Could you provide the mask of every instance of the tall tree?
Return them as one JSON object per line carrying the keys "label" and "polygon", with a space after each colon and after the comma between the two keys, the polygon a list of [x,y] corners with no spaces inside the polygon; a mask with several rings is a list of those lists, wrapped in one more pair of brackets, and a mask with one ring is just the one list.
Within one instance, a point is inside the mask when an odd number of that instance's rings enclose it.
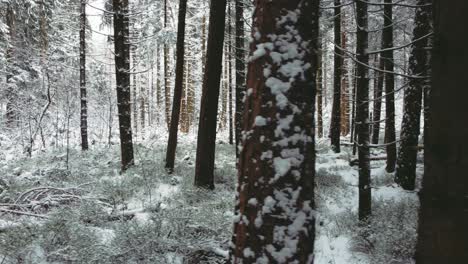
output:
{"label": "tall tree", "polygon": [[393,9],[392,0],[384,0],[384,18],[383,41],[383,48],[386,49],[382,54],[382,58],[384,61],[386,73],[385,76],[385,99],[386,105],[385,112],[386,110],[385,127],[385,138],[387,157],[387,162],[386,171],[390,173],[395,171],[396,159],[397,152],[396,145],[395,115],[394,76],[392,72],[394,71],[394,57],[392,47],[394,46],[393,41]]}
{"label": "tall tree", "polygon": [[[349,90],[348,73],[347,64],[347,60],[344,55],[342,58],[341,79],[341,97],[340,116],[341,114],[340,120],[340,124],[341,128],[340,131],[341,135],[345,136],[349,134],[350,130],[350,118],[349,120],[350,112],[350,108],[349,99],[350,95]],[[345,25],[346,27],[346,13],[342,11],[341,16],[341,45],[343,50],[346,50],[347,46],[347,35]]]}
{"label": "tall tree", "polygon": [[195,186],[214,189],[214,172],[215,152],[216,130],[218,103],[220,88],[220,81],[222,69],[222,59],[224,36],[226,9],[226,0],[211,0],[210,15],[207,50],[207,56],[206,60],[201,103],[197,144],[197,152],[195,174]]}
{"label": "tall tree", "polygon": [[[400,137],[401,143],[398,151],[398,155],[395,181],[407,190],[414,190],[415,186],[418,140],[420,132],[420,125],[423,89],[429,85],[428,80],[419,78],[410,78],[408,86],[404,92],[404,112]],[[418,0],[419,7],[416,12],[415,23],[415,27],[413,33],[414,44],[412,48],[409,64],[409,70],[411,75],[416,76],[428,76],[428,71],[429,55],[427,50],[428,42],[428,35],[431,31],[431,8],[429,5],[432,0]]]}
{"label": "tall tree", "polygon": [[[242,144],[239,165],[239,178],[236,217],[232,247],[230,252],[229,263],[313,263],[313,253],[315,232],[314,203],[315,152],[314,139],[314,108],[316,87],[318,23],[319,19],[318,0],[284,0],[280,1],[256,0],[255,7],[250,58],[248,74],[248,87],[252,88],[247,97],[244,114],[243,130],[249,132]],[[295,69],[291,69],[291,64],[295,64]]]}
{"label": "tall tree", "polygon": [[86,79],[86,0],[81,0],[80,7],[80,91],[81,109],[80,116],[81,140],[81,144],[82,150],[88,150],[87,115],[87,102]]}
{"label": "tall tree", "polygon": [[[372,144],[379,144],[379,138],[381,121],[382,96],[383,90],[384,78],[385,74],[379,71],[375,71],[374,77],[375,79],[374,93],[373,104],[373,114],[372,137]],[[378,69],[384,69],[384,61],[381,56],[377,59],[378,61]]]}
{"label": "tall tree", "polygon": [[245,86],[245,55],[244,48],[245,50],[244,37],[244,19],[243,15],[244,7],[244,0],[235,0],[235,27],[236,25],[235,34],[235,64],[236,70],[235,77],[236,81],[235,96],[236,100],[235,107],[235,130],[236,152],[236,157],[238,157],[239,152],[237,149],[240,143],[241,132],[242,128],[242,123],[243,103],[242,99],[246,89]]}
{"label": "tall tree", "polygon": [[468,54],[466,50],[468,39],[466,35],[466,28],[459,26],[467,22],[468,1],[447,1],[435,0],[433,4],[434,16],[434,46],[432,52],[432,74],[431,95],[429,101],[430,112],[427,135],[425,142],[425,170],[422,189],[420,193],[421,203],[416,260],[416,264],[455,263],[468,263],[468,253],[467,249],[468,241],[468,150],[468,122],[462,121],[458,117],[468,117],[468,108],[466,102],[468,96],[466,67],[468,67]]}
{"label": "tall tree", "polygon": [[320,42],[319,47],[319,52],[317,58],[317,133],[319,138],[323,138],[323,83],[324,83],[323,79],[322,58],[323,55],[322,46]]}
{"label": "tall tree", "polygon": [[174,93],[173,97],[172,112],[169,135],[167,151],[166,156],[166,168],[171,174],[173,170],[176,152],[180,115],[182,95],[183,88],[184,74],[185,35],[185,24],[187,4],[187,0],[180,0],[179,5],[178,26],[177,39],[176,50],[177,48],[176,55],[177,59],[176,64],[176,75]]}
{"label": "tall tree", "polygon": [[331,146],[334,152],[339,153],[340,151],[341,118],[341,87],[342,69],[342,65],[343,55],[341,49],[341,0],[334,0],[334,42],[335,46],[334,51],[334,86],[332,111],[330,133],[331,142]]}
{"label": "tall tree", "polygon": [[368,6],[366,2],[362,0],[356,0],[356,16],[357,36],[356,41],[357,65],[356,75],[357,80],[356,89],[356,120],[355,120],[358,143],[359,173],[359,219],[364,221],[370,216],[371,210],[370,162],[369,139],[369,87],[368,70],[367,65],[369,61],[369,55],[367,54],[368,44]]}
{"label": "tall tree", "polygon": [[232,26],[231,19],[232,21],[231,5],[231,1],[229,1],[228,4],[228,30],[227,34],[228,38],[227,44],[228,50],[227,54],[228,58],[228,62],[227,66],[228,70],[228,118],[229,126],[228,124],[229,134],[229,144],[234,144],[233,123],[233,99],[232,76]]}
{"label": "tall tree", "polygon": [[130,85],[130,54],[129,33],[128,0],[113,0],[114,34],[115,64],[116,77],[117,95],[117,100],[119,120],[119,126],[121,146],[121,167],[122,171],[125,171],[134,164],[134,159],[132,135]]}
{"label": "tall tree", "polygon": [[[171,106],[171,97],[169,77],[169,47],[166,40],[165,40],[164,45],[164,50],[163,48],[164,56],[164,80],[165,108],[165,112],[166,122],[168,129],[170,129],[170,125],[171,113],[170,114]],[[164,0],[164,27],[166,30],[169,25],[168,18],[168,7],[167,0]]]}

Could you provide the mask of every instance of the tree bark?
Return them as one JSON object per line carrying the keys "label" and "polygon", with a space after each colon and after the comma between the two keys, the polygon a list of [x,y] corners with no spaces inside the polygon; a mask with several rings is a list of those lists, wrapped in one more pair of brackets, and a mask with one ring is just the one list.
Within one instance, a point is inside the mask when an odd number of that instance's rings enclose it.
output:
{"label": "tree bark", "polygon": [[130,95],[130,51],[130,46],[128,42],[129,34],[128,4],[128,0],[113,0],[114,24],[115,65],[116,73],[117,99],[121,148],[121,168],[122,172],[126,171],[130,166],[134,165],[134,158],[132,138]]}
{"label": "tree bark", "polygon": [[[385,96],[386,108],[385,131],[385,138],[387,157],[387,162],[386,171],[390,173],[394,172],[396,163],[397,153],[396,144],[395,115],[394,76],[392,73],[385,73]],[[384,24],[383,35],[384,49],[388,49],[393,47],[393,9],[392,0],[384,0],[385,5],[384,8]],[[385,70],[388,72],[394,72],[394,59],[393,50],[383,51],[382,55],[385,65]]]}
{"label": "tree bark", "polygon": [[86,79],[86,0],[81,0],[80,7],[80,99],[81,103],[80,122],[81,142],[81,146],[84,151],[88,149],[88,144],[87,121],[87,102]]}
{"label": "tree bark", "polygon": [[[239,178],[236,217],[233,240],[228,263],[313,263],[313,253],[315,233],[314,202],[315,153],[314,138],[314,110],[316,87],[318,23],[319,19],[318,0],[284,0],[280,1],[256,0],[255,7],[250,58],[248,74],[248,85],[253,91],[247,95],[245,107],[243,127],[248,133],[243,141],[239,164]],[[285,66],[294,61],[303,69],[300,73],[288,71]],[[294,47],[298,53],[287,58],[288,50],[283,47]],[[270,36],[275,36],[276,41],[272,43]]]}
{"label": "tree bark", "polygon": [[341,41],[341,0],[335,0],[334,3],[335,6],[334,11],[334,44],[336,45],[334,49],[334,87],[333,100],[331,122],[330,132],[331,146],[335,153],[339,153],[340,151],[341,118],[341,87],[342,69],[342,65],[343,55],[340,49],[342,44]]}
{"label": "tree bark", "polygon": [[[398,153],[395,181],[397,183],[407,190],[414,190],[415,188],[418,139],[420,132],[420,125],[422,102],[422,95],[424,87],[428,87],[428,80],[411,78],[409,84],[404,93],[404,111],[400,139],[401,141]],[[428,38],[415,42],[410,55],[409,67],[410,75],[418,76],[428,76],[428,69],[429,55],[426,48],[428,45]],[[413,39],[417,40],[425,36],[431,32],[431,8],[426,6],[420,8],[416,11],[415,24],[413,35]],[[419,0],[417,5],[426,5],[430,3],[430,0]]]}
{"label": "tree bark", "polygon": [[322,46],[320,42],[319,52],[317,58],[317,133],[319,138],[323,138],[323,84],[322,63],[323,59],[322,58],[323,55]]}
{"label": "tree bark", "polygon": [[216,130],[218,103],[220,88],[220,80],[222,69],[222,58],[224,37],[226,0],[212,0],[210,10],[210,21],[209,26],[207,54],[205,69],[201,104],[197,145],[197,152],[195,174],[195,186],[205,188],[214,189],[214,172],[215,152]]}
{"label": "tree bark", "polygon": [[[166,42],[164,44],[164,80],[165,106],[165,110],[166,124],[168,128],[168,130],[170,129],[171,109],[171,96],[169,80],[169,48]],[[167,0],[164,0],[164,28],[168,27],[168,14]]]}
{"label": "tree bark", "polygon": [[170,125],[168,144],[166,156],[166,163],[165,167],[169,173],[173,172],[175,160],[180,115],[184,75],[185,34],[185,20],[186,16],[187,0],[180,0],[179,5],[178,25],[177,42],[176,46],[177,50],[176,52],[177,56],[176,67],[176,73],[175,86],[174,90],[172,115]]}
{"label": "tree bark", "polygon": [[[385,74],[377,71],[375,71],[376,84],[374,88],[373,115],[372,136],[372,144],[379,144],[379,138],[381,122],[380,123],[381,116],[382,100],[383,88],[385,77],[384,79]],[[384,66],[384,61],[380,55],[379,60],[379,69],[384,69],[385,65]]]}
{"label": "tree bark", "polygon": [[[348,135],[350,131],[349,127],[350,127],[349,113],[350,111],[349,99],[350,95],[349,90],[348,75],[348,71],[345,56],[342,57],[341,82],[341,100],[340,113],[341,117],[340,124],[341,128],[339,133],[344,136]],[[347,35],[345,25],[346,27],[346,16],[343,11],[341,14],[341,44],[344,51],[347,47]]]}
{"label": "tree bark", "polygon": [[233,117],[233,99],[232,76],[232,26],[231,22],[232,18],[231,8],[231,4],[229,1],[228,6],[228,42],[227,40],[228,46],[228,66],[227,64],[228,70],[228,119],[229,125],[228,127],[229,131],[229,144],[232,145],[234,144]]}
{"label": "tree bark", "polygon": [[468,54],[466,50],[468,43],[466,28],[462,26],[467,22],[468,2],[464,1],[447,1],[435,0],[433,4],[435,41],[432,51],[432,76],[431,95],[429,101],[430,112],[427,135],[425,146],[425,172],[422,189],[420,193],[421,203],[416,260],[416,264],[455,263],[468,263],[468,173],[468,123],[456,117],[468,117],[468,108],[466,103],[468,76],[465,71],[468,66]]}
{"label": "tree bark", "polygon": [[357,64],[357,80],[356,103],[356,129],[358,141],[359,175],[359,220],[363,221],[367,220],[371,213],[371,198],[370,163],[369,140],[369,89],[368,68],[364,65],[367,65],[369,61],[369,55],[365,52],[368,48],[368,6],[366,2],[359,0],[356,3],[356,13],[357,35],[356,43],[357,47],[357,59],[360,63]]}

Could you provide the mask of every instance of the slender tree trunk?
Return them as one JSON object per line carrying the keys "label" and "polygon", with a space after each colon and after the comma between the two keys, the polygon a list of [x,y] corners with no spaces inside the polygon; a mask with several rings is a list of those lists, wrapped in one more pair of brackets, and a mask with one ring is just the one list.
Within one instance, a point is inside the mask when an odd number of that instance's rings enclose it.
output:
{"label": "slender tree trunk", "polygon": [[220,80],[222,69],[222,58],[224,37],[226,0],[212,0],[210,8],[210,21],[209,25],[207,57],[205,68],[200,114],[197,147],[197,153],[195,173],[195,186],[205,188],[214,189],[214,173],[215,151],[216,129],[220,84]]}
{"label": "slender tree trunk", "polygon": [[[341,118],[340,122],[341,128],[340,133],[344,136],[348,135],[350,131],[349,126],[350,128],[349,111],[350,113],[349,98],[350,94],[349,91],[348,78],[347,61],[343,55],[342,60],[342,65],[341,76],[342,74],[341,83],[341,101],[340,112]],[[343,49],[347,49],[347,42],[346,27],[345,29],[346,23],[346,16],[343,11],[341,14],[341,44]]]}
{"label": "slender tree trunk", "polygon": [[[233,240],[228,263],[313,263],[313,253],[315,233],[314,201],[315,154],[314,129],[314,111],[316,85],[318,24],[319,19],[318,0],[294,0],[282,1],[256,0],[252,35],[254,40],[250,47],[252,56],[249,63],[248,80],[248,87],[252,87],[252,93],[247,96],[243,125],[244,131],[249,131],[249,136],[243,141],[239,164],[239,178],[236,217]],[[300,73],[279,70],[282,65],[294,62],[304,69]],[[288,53],[287,46],[297,47],[298,54],[294,56],[280,56]],[[261,56],[256,55],[259,47],[266,49],[266,54]],[[275,60],[270,55],[275,51],[281,59]],[[270,35],[277,36],[277,41],[272,44]],[[268,75],[264,73],[264,68],[271,69]],[[297,38],[289,38],[292,34]],[[301,135],[298,141],[296,135]]]}
{"label": "slender tree trunk", "polygon": [[431,96],[429,100],[430,113],[425,148],[425,172],[422,189],[420,193],[421,203],[416,260],[416,264],[457,263],[468,263],[468,173],[468,122],[457,117],[468,117],[468,109],[466,101],[468,97],[468,90],[466,86],[468,79],[466,72],[468,61],[466,28],[460,25],[467,25],[468,1],[447,1],[435,0],[433,4],[435,41],[432,51],[432,75]]}
{"label": "slender tree trunk", "polygon": [[366,2],[359,0],[356,3],[356,10],[357,38],[356,42],[357,48],[357,60],[363,64],[357,64],[357,78],[356,105],[356,130],[358,138],[359,177],[359,219],[363,221],[367,220],[371,213],[371,198],[370,163],[369,140],[369,89],[368,68],[364,65],[369,63],[369,55],[365,52],[368,48],[368,6]]}
{"label": "slender tree trunk", "polygon": [[[428,87],[428,80],[411,78],[408,86],[405,90],[404,97],[404,112],[400,137],[401,142],[398,154],[395,182],[399,183],[405,190],[415,190],[415,184],[416,174],[417,152],[418,140],[420,132],[420,125],[423,87]],[[428,38],[415,42],[411,51],[409,66],[410,75],[419,76],[428,76],[428,53],[427,49],[428,43]],[[426,6],[418,9],[416,13],[415,26],[412,39],[417,40],[427,35],[431,32],[431,8]],[[417,5],[428,5],[431,0],[419,0]]]}
{"label": "slender tree trunk", "polygon": [[129,34],[128,4],[128,0],[113,0],[114,23],[114,35],[116,76],[117,96],[117,100],[119,120],[119,124],[121,147],[121,168],[123,172],[125,171],[134,164],[134,158],[132,138],[130,95],[130,51],[130,46],[128,42]]}
{"label": "slender tree trunk", "polygon": [[343,58],[342,53],[340,49],[342,45],[341,40],[341,0],[335,0],[334,3],[335,6],[334,11],[334,44],[336,45],[334,49],[334,87],[333,100],[331,121],[330,134],[331,142],[331,146],[334,152],[339,153],[340,151],[341,109],[341,89],[342,67],[342,62]]}
{"label": "slender tree trunk", "polygon": [[[171,111],[171,97],[169,77],[169,48],[166,42],[164,44],[164,76],[165,108],[166,123],[168,128],[169,131],[170,129]],[[164,0],[164,28],[168,28],[168,13],[167,0]]]}
{"label": "slender tree trunk", "polygon": [[322,60],[323,62],[322,55],[322,46],[320,42],[319,52],[317,58],[317,133],[319,138],[323,138],[323,89]]}
{"label": "slender tree trunk", "polygon": [[156,114],[157,120],[157,124],[160,125],[161,123],[161,114],[160,114],[163,108],[162,107],[163,102],[162,98],[161,77],[160,53],[160,46],[161,45],[157,44],[156,51],[156,102],[157,106],[156,108],[157,112]]}
{"label": "slender tree trunk", "polygon": [[80,7],[80,89],[81,111],[80,115],[81,141],[81,146],[84,151],[88,149],[88,144],[87,121],[87,102],[86,79],[86,0],[81,0]]}
{"label": "slender tree trunk", "polygon": [[231,22],[232,18],[231,7],[231,2],[228,2],[228,42],[227,40],[228,46],[228,86],[228,106],[229,138],[229,144],[234,145],[233,116],[233,90],[232,85],[233,87],[232,80],[232,26]]}
{"label": "slender tree trunk", "polygon": [[235,77],[236,81],[235,96],[236,100],[235,107],[235,130],[236,152],[236,156],[238,159],[239,155],[238,147],[240,143],[242,126],[243,102],[242,100],[245,93],[246,88],[245,71],[245,55],[244,48],[245,50],[244,37],[244,22],[243,18],[244,4],[243,0],[235,0],[236,17],[235,18],[236,27],[235,52],[236,75]]}
{"label": "slender tree trunk", "polygon": [[[397,153],[396,144],[395,115],[394,76],[391,72],[385,75],[385,96],[386,108],[385,131],[385,138],[387,157],[387,162],[386,171],[390,173],[395,171],[396,159]],[[393,9],[392,0],[384,0],[385,5],[384,8],[384,23],[383,36],[384,48],[388,49],[393,47]],[[393,72],[394,70],[394,60],[393,49],[382,53],[386,71]]]}
{"label": "slender tree trunk", "polygon": [[[384,82],[385,78],[384,79],[385,74],[379,71],[375,71],[376,84],[374,88],[373,114],[372,137],[372,144],[379,144],[379,138],[381,122],[380,123],[381,115],[382,100],[383,86]],[[379,60],[379,69],[384,69],[385,66],[383,58],[380,55]]]}
{"label": "slender tree trunk", "polygon": [[6,14],[6,19],[7,25],[9,29],[9,44],[7,48],[6,54],[7,68],[6,66],[7,74],[6,78],[7,86],[7,91],[6,95],[7,99],[6,108],[6,122],[7,126],[12,126],[15,122],[17,115],[15,108],[16,94],[13,87],[12,80],[14,75],[16,64],[15,51],[16,43],[16,31],[15,14],[12,5],[12,3],[8,3]]}
{"label": "slender tree trunk", "polygon": [[169,137],[167,150],[166,157],[166,164],[165,168],[171,173],[173,172],[174,166],[177,143],[178,132],[180,113],[182,94],[183,87],[184,65],[184,59],[185,49],[184,45],[185,41],[185,20],[186,16],[187,0],[180,0],[179,7],[178,27],[177,40],[177,50],[176,73],[175,87],[174,90],[172,115],[170,125]]}

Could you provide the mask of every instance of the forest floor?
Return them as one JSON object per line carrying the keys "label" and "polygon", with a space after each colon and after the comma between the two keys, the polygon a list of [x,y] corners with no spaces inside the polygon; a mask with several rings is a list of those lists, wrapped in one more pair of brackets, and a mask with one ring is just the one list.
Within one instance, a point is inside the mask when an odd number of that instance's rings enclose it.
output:
{"label": "forest floor", "polygon": [[[179,144],[175,172],[169,176],[164,168],[166,142],[164,138],[146,140],[135,147],[137,164],[124,175],[119,174],[119,146],[92,146],[92,150],[83,153],[77,149],[71,149],[68,158],[64,149],[35,153],[31,159],[22,155],[5,141],[0,142],[3,151],[0,157],[0,263],[202,263],[223,263],[231,237],[236,179],[234,147],[218,140],[216,155],[215,191],[201,190],[193,187],[195,155],[195,139],[184,136]],[[341,154],[333,154],[325,141],[317,144],[317,183],[316,200],[318,213],[315,263],[321,264],[372,263],[410,263],[415,244],[418,201],[416,193],[403,191],[393,183],[393,175],[385,172],[385,161],[372,161],[373,199],[373,216],[367,225],[358,225],[357,216],[358,198],[357,190],[358,174],[357,167],[350,167],[351,149],[345,148]],[[420,175],[423,167],[417,167]],[[382,155],[378,150],[375,155]]]}

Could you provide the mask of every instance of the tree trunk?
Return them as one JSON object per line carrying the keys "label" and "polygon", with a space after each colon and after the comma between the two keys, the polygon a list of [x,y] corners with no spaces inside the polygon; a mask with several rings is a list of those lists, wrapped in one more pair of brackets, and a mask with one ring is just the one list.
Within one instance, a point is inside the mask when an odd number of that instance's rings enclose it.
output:
{"label": "tree trunk", "polygon": [[245,86],[245,55],[244,48],[245,50],[244,39],[244,22],[243,20],[244,0],[235,0],[236,17],[235,18],[236,28],[235,51],[236,77],[235,75],[236,80],[235,99],[236,97],[235,109],[235,130],[236,152],[236,159],[239,155],[238,147],[240,143],[242,126],[243,102],[242,100],[246,89]]}
{"label": "tree trunk", "polygon": [[[340,112],[341,118],[340,122],[341,128],[340,133],[344,136],[348,135],[350,131],[349,130],[350,124],[349,115],[350,109],[349,100],[350,92],[349,94],[348,73],[347,66],[345,57],[343,55],[342,59],[341,82],[341,101]],[[347,42],[346,27],[345,29],[346,23],[346,16],[343,11],[341,14],[341,44],[343,49],[347,49]]]}
{"label": "tree trunk", "polygon": [[317,133],[319,138],[323,138],[323,89],[322,60],[323,62],[322,55],[323,55],[321,42],[320,44],[319,51],[317,58]]}
{"label": "tree trunk", "polygon": [[[165,106],[165,110],[166,124],[168,128],[168,130],[170,130],[171,108],[171,97],[169,77],[169,48],[166,42],[164,44],[164,78]],[[168,14],[167,0],[164,0],[164,28],[168,27]]]}
{"label": "tree trunk", "polygon": [[197,144],[197,152],[195,174],[195,186],[205,188],[214,189],[214,172],[215,152],[216,130],[217,117],[220,86],[220,80],[222,69],[222,58],[224,37],[226,0],[211,0],[207,53],[200,110],[199,126]]}
{"label": "tree trunk", "polygon": [[339,153],[340,151],[341,118],[341,87],[342,69],[342,65],[343,55],[340,49],[342,44],[341,41],[341,0],[335,0],[334,3],[335,6],[334,11],[334,44],[336,45],[334,49],[334,87],[333,100],[331,122],[330,132],[331,146],[335,153]]}
{"label": "tree trunk", "polygon": [[[382,98],[384,79],[385,74],[379,71],[375,71],[376,84],[374,88],[373,114],[372,137],[372,144],[379,144],[379,138],[381,122],[380,123],[381,116]],[[384,70],[384,61],[381,55],[379,58],[379,64],[378,68]]]}
{"label": "tree trunk", "polygon": [[119,124],[121,147],[121,168],[123,173],[125,171],[134,164],[134,158],[132,138],[131,116],[130,97],[130,51],[130,46],[128,42],[129,34],[128,4],[128,0],[113,0],[114,23],[114,35],[116,76],[117,96],[117,100],[119,120]]}
{"label": "tree trunk", "polygon": [[466,103],[468,76],[466,72],[468,61],[466,28],[462,26],[467,22],[468,1],[445,1],[437,0],[433,2],[435,42],[432,51],[432,76],[431,95],[429,102],[431,113],[429,117],[427,136],[425,146],[425,172],[422,189],[420,193],[421,203],[416,260],[416,264],[455,263],[468,263],[468,173],[468,123],[456,117],[468,117],[468,108]]}
{"label": "tree trunk", "polygon": [[371,212],[371,198],[370,163],[369,140],[369,89],[368,68],[364,65],[367,65],[369,61],[369,56],[366,52],[368,48],[368,6],[366,2],[362,1],[356,1],[356,13],[357,35],[356,43],[357,47],[357,59],[360,63],[357,64],[357,78],[356,105],[356,129],[358,141],[359,175],[359,220],[363,221],[367,220]]}
{"label": "tree trunk", "polygon": [[17,119],[17,114],[15,110],[16,93],[13,88],[12,79],[15,71],[16,63],[15,53],[16,41],[16,31],[15,14],[12,5],[12,3],[8,3],[6,14],[6,19],[7,25],[9,29],[9,42],[6,53],[7,68],[6,66],[7,74],[6,78],[7,86],[7,91],[6,95],[7,99],[6,108],[6,126],[12,126],[15,122],[16,117]]}
{"label": "tree trunk", "polygon": [[177,47],[176,76],[173,100],[173,104],[172,115],[170,125],[169,137],[167,150],[166,157],[166,164],[165,168],[167,169],[169,173],[173,173],[176,152],[177,142],[179,123],[181,104],[184,77],[184,55],[185,49],[184,45],[185,41],[185,20],[186,16],[187,0],[180,0],[179,5],[178,30],[177,37]]}
{"label": "tree trunk", "polygon": [[80,7],[80,95],[81,105],[80,120],[81,144],[82,150],[87,150],[88,148],[87,118],[87,102],[86,79],[86,0],[81,0]]}
{"label": "tree trunk", "polygon": [[[398,153],[395,181],[407,190],[415,190],[415,185],[416,174],[417,152],[418,140],[420,132],[420,125],[422,102],[422,97],[423,87],[428,87],[428,80],[411,78],[408,86],[405,90],[404,97],[404,111],[400,139],[401,141]],[[410,75],[419,76],[428,76],[428,52],[426,48],[428,44],[428,38],[415,42],[411,51],[409,66]],[[412,39],[417,40],[429,34],[431,31],[430,25],[431,21],[431,7],[423,7],[418,9],[416,13],[415,26]],[[430,0],[419,0],[417,5],[426,5],[430,3]]]}
{"label": "tree trunk", "polygon": [[[247,97],[245,106],[243,128],[250,133],[242,144],[239,165],[239,178],[236,217],[233,240],[228,263],[313,263],[313,253],[315,233],[314,202],[315,153],[314,138],[314,106],[316,87],[318,23],[319,19],[318,0],[294,0],[282,1],[256,0],[252,35],[254,40],[250,47],[252,56],[250,60],[248,74],[248,87],[252,87],[252,92]],[[303,71],[299,73],[282,69],[291,62],[299,63]],[[285,56],[289,51],[283,47],[296,47],[298,54],[289,57]],[[271,35],[276,36],[276,41],[271,43]],[[265,68],[271,70],[265,74]]]}
{"label": "tree trunk", "polygon": [[233,100],[232,77],[232,27],[231,20],[232,16],[231,9],[231,4],[229,1],[228,6],[228,42],[227,40],[228,46],[228,66],[227,64],[228,70],[228,118],[229,126],[228,124],[229,134],[229,144],[233,145],[234,143],[233,124]]}
{"label": "tree trunk", "polygon": [[[385,73],[385,96],[386,108],[385,131],[385,138],[387,157],[387,162],[386,171],[390,173],[395,171],[396,159],[397,152],[396,145],[395,115],[394,76],[392,73]],[[393,9],[392,0],[384,0],[385,5],[384,8],[384,24],[383,35],[384,49],[389,49],[393,47]],[[385,65],[385,70],[388,72],[394,72],[394,59],[393,50],[383,51],[382,55]]]}

